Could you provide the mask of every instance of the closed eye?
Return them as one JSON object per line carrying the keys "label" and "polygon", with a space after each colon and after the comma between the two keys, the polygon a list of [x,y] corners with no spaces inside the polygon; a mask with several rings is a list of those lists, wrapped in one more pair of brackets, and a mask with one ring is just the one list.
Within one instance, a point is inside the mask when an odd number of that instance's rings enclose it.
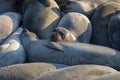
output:
{"label": "closed eye", "polygon": [[65,35],[61,32],[58,33],[60,34],[62,39],[66,38],[65,37]]}

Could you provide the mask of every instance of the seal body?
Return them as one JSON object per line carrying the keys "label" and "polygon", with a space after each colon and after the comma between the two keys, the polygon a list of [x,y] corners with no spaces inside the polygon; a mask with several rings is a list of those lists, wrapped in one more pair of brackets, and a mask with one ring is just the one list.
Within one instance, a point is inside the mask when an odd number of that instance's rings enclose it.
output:
{"label": "seal body", "polygon": [[7,12],[9,13],[5,13],[1,15],[0,16],[0,45],[8,36],[12,35],[10,34],[12,33],[19,27],[21,20],[21,15],[17,13],[13,12]]}
{"label": "seal body", "polygon": [[91,43],[93,44],[105,46],[109,47],[113,47],[112,46],[109,40],[108,31],[108,26],[111,16],[118,10],[120,10],[120,4],[115,2],[110,2],[108,3],[107,3],[102,6],[98,8],[97,9],[93,16],[92,15],[91,21],[93,28],[92,26],[92,30]]}
{"label": "seal body", "polygon": [[69,0],[67,1],[60,6],[61,10],[66,13],[71,12],[78,12],[83,14],[90,18],[91,18],[91,17],[95,11],[97,7],[109,1],[107,0]]}
{"label": "seal body", "polygon": [[72,66],[64,68],[54,71],[50,73],[45,74],[45,75],[41,76],[37,79],[33,79],[36,80],[92,80],[100,77],[100,76],[112,73],[116,73],[117,71],[116,70],[109,67],[97,65],[79,65],[75,66]]}
{"label": "seal body", "polygon": [[12,5],[16,13],[17,12],[23,13],[23,5],[25,1],[26,0],[10,0],[12,1]]}
{"label": "seal body", "polygon": [[[27,32],[23,32],[21,35],[21,39],[26,51],[26,53],[28,57],[28,62],[45,62],[56,63],[68,65],[72,65],[85,64],[96,64],[109,66],[114,68],[120,70],[120,63],[119,65],[120,57],[119,59],[120,55],[120,52],[116,50],[109,48],[101,46],[100,46],[89,44],[74,42],[52,42],[44,40],[38,40],[32,35],[27,31]],[[33,37],[35,38],[32,38]]]}
{"label": "seal body", "polygon": [[108,30],[109,40],[112,45],[113,48],[119,50],[120,52],[120,42],[119,44],[120,41],[120,37],[119,39],[120,33],[120,25],[119,27],[120,23],[120,11],[116,11],[111,18],[108,25]]}
{"label": "seal body", "polygon": [[25,62],[26,58],[24,49],[21,43],[20,36],[23,29],[22,28],[18,28],[15,32],[4,41],[0,47],[0,67],[2,67],[15,64],[21,63]]}
{"label": "seal body", "polygon": [[0,14],[6,13],[7,12],[11,12],[16,11],[14,9],[12,0],[0,0]]}
{"label": "seal body", "polygon": [[6,67],[0,68],[0,79],[3,80],[30,80],[40,76],[49,72],[51,72],[57,69],[56,68],[54,65],[47,63],[27,63],[25,64],[20,64],[8,66]]}
{"label": "seal body", "polygon": [[57,25],[61,16],[60,11],[59,13],[59,8],[55,1],[53,0],[43,0],[45,1],[41,0],[26,0],[24,4],[24,12],[25,10],[23,22],[23,27],[26,28],[31,31],[35,33],[36,33],[37,36],[41,39],[50,39],[51,33],[56,26],[57,28]]}
{"label": "seal body", "polygon": [[57,28],[54,30],[52,35],[51,38],[52,41],[69,41],[67,42],[74,41],[78,41],[84,43],[89,43],[92,32],[92,27],[91,23],[87,17],[82,14],[74,12],[70,12],[72,13],[69,13],[65,15],[64,16],[59,23]]}

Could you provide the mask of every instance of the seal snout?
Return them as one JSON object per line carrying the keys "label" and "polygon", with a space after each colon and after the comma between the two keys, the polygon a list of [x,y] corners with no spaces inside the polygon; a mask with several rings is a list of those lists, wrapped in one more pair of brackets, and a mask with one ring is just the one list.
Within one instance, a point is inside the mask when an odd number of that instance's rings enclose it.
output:
{"label": "seal snout", "polygon": [[51,41],[57,42],[58,40],[59,42],[59,34],[58,33],[54,33],[51,37]]}

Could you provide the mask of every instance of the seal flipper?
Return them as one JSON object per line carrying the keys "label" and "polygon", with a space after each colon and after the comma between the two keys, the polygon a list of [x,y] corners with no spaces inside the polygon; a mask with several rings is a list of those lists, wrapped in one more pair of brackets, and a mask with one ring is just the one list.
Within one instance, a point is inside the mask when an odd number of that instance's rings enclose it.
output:
{"label": "seal flipper", "polygon": [[48,0],[39,0],[40,3],[48,7],[50,6],[50,1]]}
{"label": "seal flipper", "polygon": [[42,44],[48,48],[52,49],[56,51],[60,51],[63,52],[64,51],[62,45],[61,47],[60,43],[54,42],[49,42],[45,44]]}

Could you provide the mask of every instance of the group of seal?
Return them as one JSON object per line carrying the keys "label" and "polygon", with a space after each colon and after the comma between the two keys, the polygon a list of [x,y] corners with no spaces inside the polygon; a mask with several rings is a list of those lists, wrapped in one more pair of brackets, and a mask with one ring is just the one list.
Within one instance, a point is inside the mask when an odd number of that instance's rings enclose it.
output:
{"label": "group of seal", "polygon": [[[119,75],[120,65],[119,60],[120,62],[120,52],[117,50],[120,50],[119,26],[120,22],[120,5],[119,0],[5,0],[1,0],[2,4],[0,8],[0,47],[0,79],[3,80],[94,80],[102,80],[119,79]],[[3,5],[8,3],[8,6]],[[2,11],[1,9],[6,9]],[[15,12],[8,12],[13,11]]]}

